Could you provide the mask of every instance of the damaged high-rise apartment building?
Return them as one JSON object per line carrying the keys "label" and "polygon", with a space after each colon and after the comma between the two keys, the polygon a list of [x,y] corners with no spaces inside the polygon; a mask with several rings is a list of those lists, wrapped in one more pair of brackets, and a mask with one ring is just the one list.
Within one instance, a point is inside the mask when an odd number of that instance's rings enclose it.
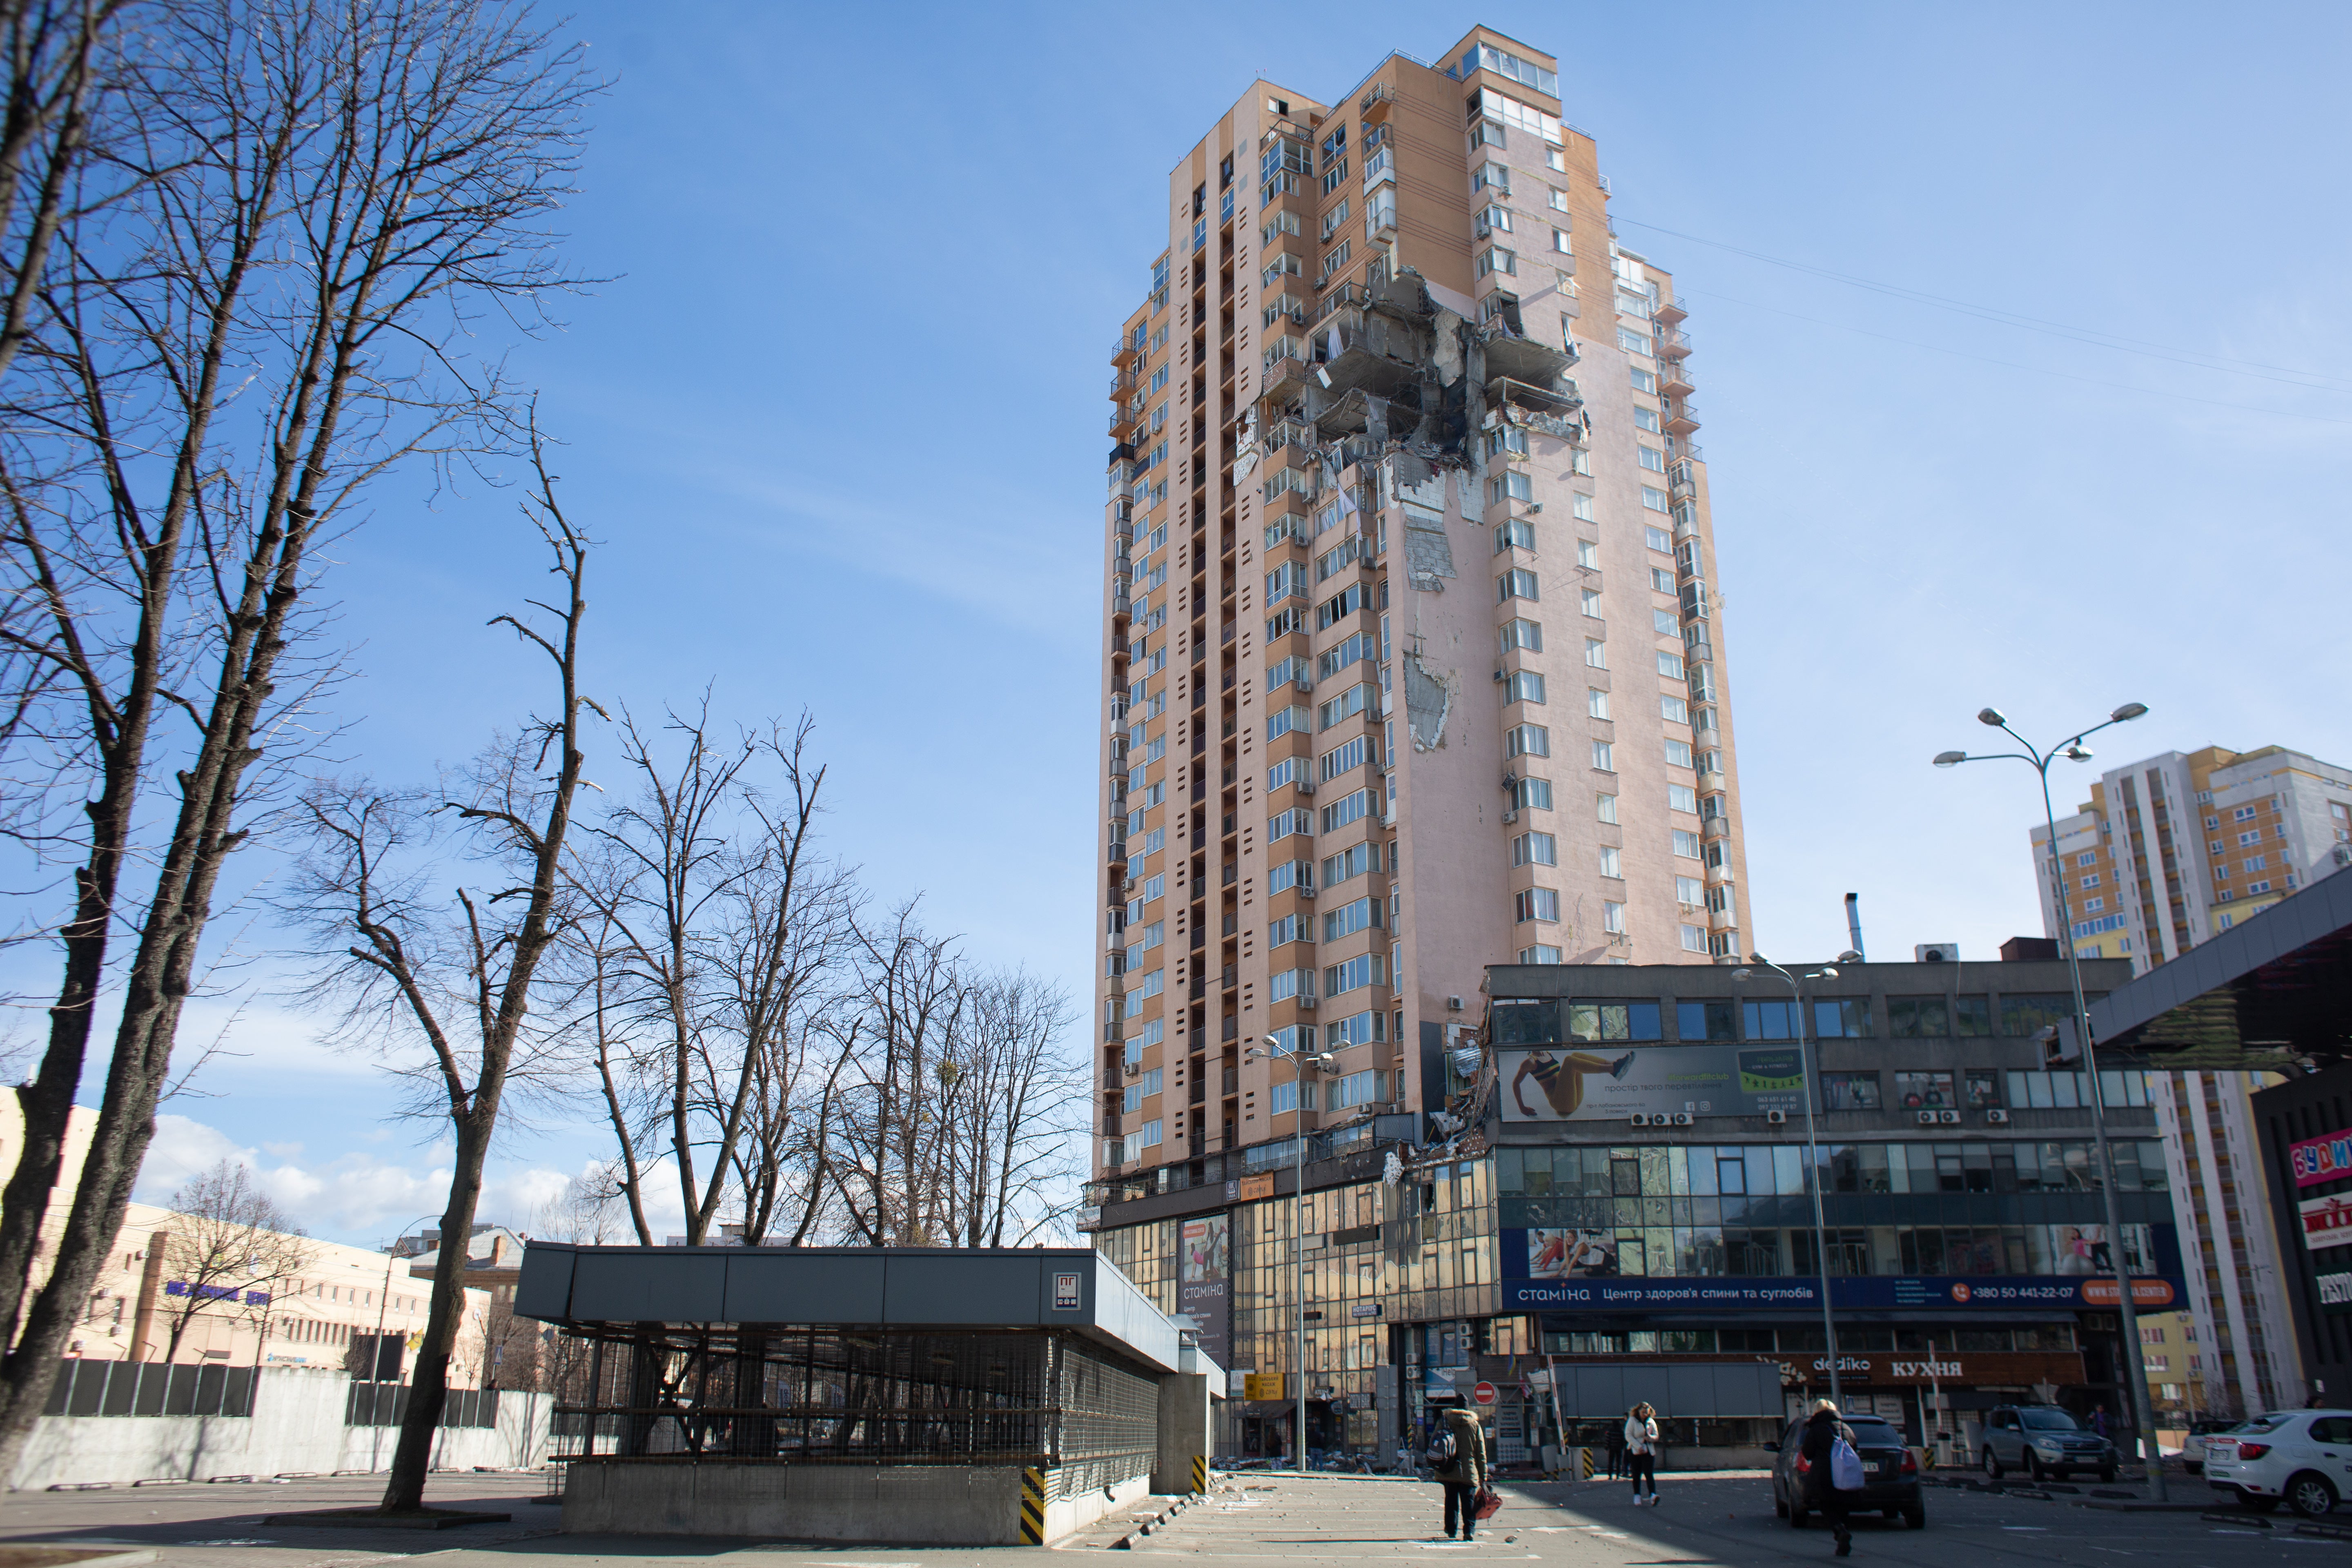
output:
{"label": "damaged high-rise apartment building", "polygon": [[1430,67],[1396,53],[1332,103],[1259,80],[1173,168],[1168,245],[1114,350],[1106,597],[1102,973],[1096,1155],[1103,1226],[1133,1197],[1224,1184],[1281,1156],[1303,1116],[1290,1060],[1251,1049],[1267,1035],[1336,1059],[1306,1074],[1307,1131],[1442,1109],[1450,1031],[1475,1023],[1486,963],[1710,963],[1742,952],[1745,869],[1706,484],[1672,279],[1613,243],[1592,137],[1562,122],[1552,58],[1482,27]]}

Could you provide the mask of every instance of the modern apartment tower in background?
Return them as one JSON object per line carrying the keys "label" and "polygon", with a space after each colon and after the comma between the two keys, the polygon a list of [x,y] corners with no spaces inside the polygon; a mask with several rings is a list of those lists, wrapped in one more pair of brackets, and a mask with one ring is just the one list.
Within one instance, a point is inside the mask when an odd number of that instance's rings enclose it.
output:
{"label": "modern apartment tower in background", "polygon": [[[1169,243],[1115,345],[1106,558],[1097,1178],[1143,1177],[1154,1192],[1221,1181],[1287,1159],[1290,1136],[1441,1108],[1450,1031],[1476,1026],[1489,963],[1710,963],[1742,952],[1744,868],[1706,482],[1672,279],[1614,244],[1591,135],[1562,123],[1552,58],[1479,27],[1432,67],[1395,53],[1331,102],[1259,80],[1177,163],[1168,183]],[[1293,1062],[1252,1049],[1265,1037],[1337,1058],[1295,1090]]]}
{"label": "modern apartment tower in background", "polygon": [[[2046,826],[2031,829],[2046,933],[2073,942],[2082,957],[2126,957],[2144,973],[2352,860],[2352,772],[2275,745],[2242,754],[2219,747],[2164,753],[2105,771],[2077,814],[2059,820],[2054,859]],[[2180,1070],[2149,1075],[2185,1243],[2195,1341],[2185,1348],[2186,1382],[2199,1384],[2195,1411],[2246,1415],[2295,1402],[2300,1385],[2293,1327],[2261,1178],[2259,1145],[2249,1098],[2268,1075]],[[2074,921],[2062,937],[2055,895],[2063,881]]]}

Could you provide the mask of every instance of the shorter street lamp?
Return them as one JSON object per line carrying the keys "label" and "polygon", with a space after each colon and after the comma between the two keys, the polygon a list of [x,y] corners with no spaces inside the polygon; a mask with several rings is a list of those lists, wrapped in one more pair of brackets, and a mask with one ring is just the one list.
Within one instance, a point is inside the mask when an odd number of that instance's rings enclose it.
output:
{"label": "shorter street lamp", "polygon": [[[1269,1034],[1244,1053],[1248,1058],[1286,1057],[1293,1062],[1295,1135],[1293,1236],[1296,1273],[1296,1362],[1295,1428],[1293,1436],[1294,1471],[1306,1472],[1305,1286],[1303,1231],[1304,1156],[1307,1134],[1303,1089],[1303,1071],[1308,1065],[1326,1071],[1335,1066],[1338,1058],[1330,1052],[1307,1053],[1294,1046],[1286,1046],[1277,1035]],[[1313,1025],[1297,1026],[1311,1035]]]}
{"label": "shorter street lamp", "polygon": [[[1839,1356],[1830,1295],[1827,1241],[1814,1112],[1815,1079],[1806,1045],[1808,1035],[1805,1010],[1800,979],[1759,952],[1752,954],[1753,964],[1770,971],[1790,987],[1795,1010],[1805,1100],[1805,1121],[1808,1153],[1808,1185],[1811,1194],[1816,1242],[1817,1276],[1822,1310],[1832,1401],[1843,1410],[1842,1383],[1839,1371]],[[1838,977],[1839,971],[1825,964],[1822,969],[1803,976],[1804,981]],[[1744,967],[1734,972],[1735,982],[1753,978],[1754,969]]]}

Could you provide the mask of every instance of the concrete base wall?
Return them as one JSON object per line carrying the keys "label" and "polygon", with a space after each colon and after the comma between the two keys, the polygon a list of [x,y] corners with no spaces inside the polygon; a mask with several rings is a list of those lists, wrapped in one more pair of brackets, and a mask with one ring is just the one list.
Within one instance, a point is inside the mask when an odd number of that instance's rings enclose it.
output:
{"label": "concrete base wall", "polygon": [[1213,1405],[1208,1374],[1179,1373],[1160,1378],[1157,1449],[1150,1483],[1154,1493],[1181,1496],[1194,1490],[1193,1459],[1209,1456],[1213,1434]]}
{"label": "concrete base wall", "polygon": [[[344,1426],[350,1378],[343,1373],[323,1369],[264,1368],[260,1375],[250,1416],[42,1416],[8,1485],[14,1489],[37,1489],[62,1483],[172,1479],[204,1480],[219,1476],[389,1469],[398,1428]],[[442,1468],[528,1468],[545,1461],[551,1395],[502,1394],[496,1428],[442,1428],[433,1463]]]}
{"label": "concrete base wall", "polygon": [[[561,1526],[565,1532],[722,1536],[824,1542],[951,1545],[1019,1545],[1022,1471],[1018,1467],[877,1466],[655,1462],[585,1459],[568,1461]],[[1046,1537],[1054,1541],[1149,1494],[1147,1479],[1136,1479],[1048,1502]]]}

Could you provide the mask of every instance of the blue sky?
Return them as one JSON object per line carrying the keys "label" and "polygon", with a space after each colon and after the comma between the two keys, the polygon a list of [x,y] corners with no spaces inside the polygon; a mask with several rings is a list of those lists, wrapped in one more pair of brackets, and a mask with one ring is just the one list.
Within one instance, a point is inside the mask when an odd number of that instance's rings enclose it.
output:
{"label": "blue sky", "polygon": [[[2129,699],[2154,710],[2102,754],[2281,742],[2352,761],[2341,705],[2347,362],[2342,9],[2133,6],[1356,6],[1329,10],[592,5],[573,23],[615,85],[598,110],[571,229],[576,267],[614,279],[561,308],[567,328],[524,348],[575,516],[599,536],[592,689],[645,710],[713,686],[717,709],[747,720],[810,709],[834,776],[833,842],[885,900],[914,891],[981,956],[1056,973],[1083,996],[1092,961],[1098,575],[1108,349],[1164,237],[1164,171],[1258,73],[1315,96],[1345,91],[1391,47],[1428,58],[1481,20],[1559,56],[1566,119],[1597,135],[1622,242],[1678,276],[1710,460],[1756,945],[1787,961],[1843,949],[1842,894],[1858,890],[1875,957],[1953,939],[1973,958],[2038,925],[2023,832],[2039,809],[2024,769],[1932,771],[1929,755],[1976,742],[1983,703],[2052,738]],[[537,574],[507,498],[480,489],[435,502],[387,489],[333,583],[368,673],[343,691],[358,759],[383,776],[421,778],[512,716],[520,656],[481,626]],[[369,1242],[438,1204],[436,1150],[384,1121],[376,1069],[310,1045],[312,1022],[265,997],[234,1023],[239,1048],[167,1122],[147,1194],[220,1153],[244,1152],[324,1236]],[[490,1203],[514,1220],[598,1149],[559,1114],[511,1138],[495,1165]],[[1920,293],[2050,323],[2033,330],[1918,301]],[[184,1040],[226,1019],[208,1004]]]}

